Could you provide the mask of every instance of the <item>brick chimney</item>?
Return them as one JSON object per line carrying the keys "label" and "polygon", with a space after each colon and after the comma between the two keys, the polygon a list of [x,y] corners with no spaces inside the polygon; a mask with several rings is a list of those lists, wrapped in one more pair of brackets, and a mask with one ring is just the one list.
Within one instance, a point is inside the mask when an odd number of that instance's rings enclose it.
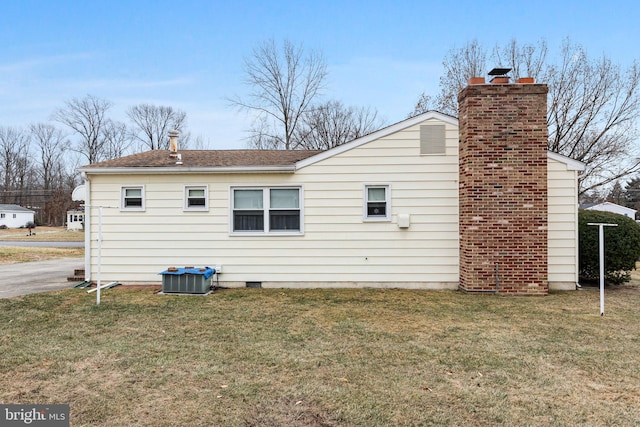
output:
{"label": "brick chimney", "polygon": [[548,132],[546,119],[548,87],[543,84],[535,84],[532,78],[519,79],[516,83],[510,83],[508,77],[502,76],[485,85],[484,78],[474,78],[458,95],[460,136],[459,161],[460,173],[459,195],[460,213],[460,289],[470,292],[493,292],[518,295],[544,295],[548,294],[547,247],[547,148]]}

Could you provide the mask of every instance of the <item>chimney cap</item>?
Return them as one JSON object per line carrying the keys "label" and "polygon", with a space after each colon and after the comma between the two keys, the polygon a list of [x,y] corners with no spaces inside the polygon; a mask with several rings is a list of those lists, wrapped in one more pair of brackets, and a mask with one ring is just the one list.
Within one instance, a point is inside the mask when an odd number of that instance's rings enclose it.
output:
{"label": "chimney cap", "polygon": [[178,137],[179,135],[179,131],[175,130],[169,130],[168,132],[168,136],[171,137]]}
{"label": "chimney cap", "polygon": [[493,76],[503,76],[510,72],[511,70],[511,68],[494,68],[490,71],[489,71],[488,75]]}

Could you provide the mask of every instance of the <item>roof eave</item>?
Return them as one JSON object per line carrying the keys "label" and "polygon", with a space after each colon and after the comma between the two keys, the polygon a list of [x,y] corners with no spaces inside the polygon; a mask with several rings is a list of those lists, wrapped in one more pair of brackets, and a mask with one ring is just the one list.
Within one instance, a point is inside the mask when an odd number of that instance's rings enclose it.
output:
{"label": "roof eave", "polygon": [[182,166],[176,167],[115,167],[101,168],[83,167],[78,169],[79,172],[91,175],[103,175],[126,174],[138,175],[147,174],[200,174],[204,173],[208,174],[251,173],[295,173],[295,165],[287,165],[285,166],[244,166],[222,167],[186,167]]}
{"label": "roof eave", "polygon": [[582,162],[552,151],[547,151],[547,157],[555,160],[559,162],[563,163],[567,166],[567,170],[583,171],[586,169],[586,165]]}

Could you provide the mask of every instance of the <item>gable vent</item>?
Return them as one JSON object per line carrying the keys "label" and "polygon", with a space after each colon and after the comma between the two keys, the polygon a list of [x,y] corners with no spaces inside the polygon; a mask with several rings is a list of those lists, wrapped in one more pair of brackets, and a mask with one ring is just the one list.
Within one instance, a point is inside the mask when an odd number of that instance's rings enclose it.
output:
{"label": "gable vent", "polygon": [[445,125],[422,125],[420,128],[420,154],[445,154]]}

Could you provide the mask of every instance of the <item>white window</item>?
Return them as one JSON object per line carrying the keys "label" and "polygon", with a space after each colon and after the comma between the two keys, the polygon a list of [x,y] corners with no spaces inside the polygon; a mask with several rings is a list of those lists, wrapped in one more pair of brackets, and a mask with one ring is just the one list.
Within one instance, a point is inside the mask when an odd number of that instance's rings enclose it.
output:
{"label": "white window", "polygon": [[129,186],[127,187],[122,187],[122,198],[121,202],[122,210],[131,210],[144,211],[145,207],[144,192],[144,186]]}
{"label": "white window", "polygon": [[269,231],[300,231],[300,210],[299,189],[270,189],[269,218]]}
{"label": "white window", "polygon": [[302,233],[301,188],[231,188],[232,206],[232,232],[237,233],[251,232],[258,233]]}
{"label": "white window", "polygon": [[204,211],[208,210],[208,186],[185,186],[184,205],[184,210]]}
{"label": "white window", "polygon": [[0,218],[5,218],[5,213],[1,213],[0,216]]}
{"label": "white window", "polygon": [[390,205],[390,189],[389,185],[365,185],[364,194],[364,217],[365,221],[389,221],[391,208]]}

